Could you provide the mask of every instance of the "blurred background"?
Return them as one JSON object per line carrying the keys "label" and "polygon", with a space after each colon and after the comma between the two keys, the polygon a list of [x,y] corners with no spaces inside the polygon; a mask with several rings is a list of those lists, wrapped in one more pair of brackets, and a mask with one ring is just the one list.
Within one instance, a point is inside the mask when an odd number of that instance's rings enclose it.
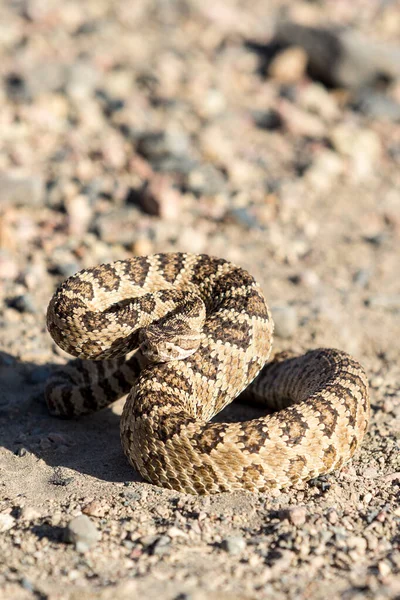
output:
{"label": "blurred background", "polygon": [[[82,598],[80,586],[130,585],[137,575],[142,597],[185,600],[196,586],[247,592],[239,598],[326,598],[340,588],[344,598],[399,598],[398,496],[400,416],[400,2],[388,0],[85,0],[0,0],[0,401],[1,477],[0,530],[9,532],[0,543],[0,557],[8,558],[0,582],[9,585],[7,598]],[[228,259],[248,269],[261,282],[276,323],[275,349],[335,346],[352,353],[364,366],[370,379],[373,414],[370,430],[359,456],[325,487],[308,486],[293,502],[311,507],[289,520],[280,519],[274,499],[264,497],[171,501],[171,494],[131,481],[136,477],[121,454],[118,426],[122,403],[80,422],[63,422],[49,417],[43,402],[43,387],[54,366],[69,359],[52,341],[45,328],[46,307],[57,284],[80,269],[131,256],[170,251],[207,253]],[[89,561],[61,543],[62,526],[82,510],[95,517],[105,536]],[[253,541],[239,541],[240,564],[233,544],[219,545],[233,527]],[[119,595],[112,590],[103,599],[132,597],[129,586]],[[294,496],[284,495],[276,501],[287,507]],[[314,592],[323,578],[320,596]],[[172,523],[171,539],[164,534]]]}
{"label": "blurred background", "polygon": [[[398,271],[400,124],[400,3],[383,0],[274,2],[172,0],[90,1],[11,0],[0,3],[0,272],[4,319],[11,324],[5,345],[16,344],[15,327],[41,326],[47,301],[57,283],[82,268],[134,255],[173,250],[211,253],[239,263],[259,278],[275,311],[277,333],[283,338],[293,337],[300,326],[321,343],[337,343],[358,354],[360,339],[354,330],[354,310],[366,310],[372,327],[377,319],[371,312],[400,310]],[[362,331],[362,340],[378,351],[388,351],[379,325],[371,331]],[[45,348],[33,347],[36,360],[49,351],[49,340],[40,336]],[[21,335],[15,353],[29,342]]]}

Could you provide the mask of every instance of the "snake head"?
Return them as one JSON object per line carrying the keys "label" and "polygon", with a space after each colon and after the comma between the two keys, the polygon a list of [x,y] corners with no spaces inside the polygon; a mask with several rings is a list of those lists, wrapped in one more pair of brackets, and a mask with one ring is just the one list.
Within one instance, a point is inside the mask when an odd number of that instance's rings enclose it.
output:
{"label": "snake head", "polygon": [[161,327],[156,324],[151,325],[142,329],[139,334],[139,343],[142,354],[152,363],[168,362],[174,360],[182,360],[188,357],[197,351],[204,336],[201,332],[196,331],[189,328],[181,328],[178,332],[175,328]]}

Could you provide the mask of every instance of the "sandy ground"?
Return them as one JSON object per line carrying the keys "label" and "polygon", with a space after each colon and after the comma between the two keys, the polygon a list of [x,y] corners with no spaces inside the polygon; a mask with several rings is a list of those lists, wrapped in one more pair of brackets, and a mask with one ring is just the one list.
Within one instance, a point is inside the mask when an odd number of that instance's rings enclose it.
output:
{"label": "sandy ground", "polygon": [[[325,598],[350,600],[400,598],[400,344],[400,169],[400,119],[386,107],[379,115],[358,110],[354,91],[327,89],[306,76],[301,54],[283,55],[284,67],[264,71],[255,47],[271,42],[277,13],[286,5],[286,16],[304,23],[356,26],[364,35],[389,44],[399,36],[397,2],[270,2],[213,2],[105,2],[83,3],[5,2],[0,7],[1,134],[0,146],[0,595],[7,600],[163,598],[167,600]],[[72,422],[49,417],[44,401],[44,385],[52,370],[70,359],[53,344],[45,328],[46,305],[58,282],[81,268],[137,254],[172,250],[205,252],[227,258],[250,270],[262,285],[276,321],[275,350],[334,346],[350,352],[365,366],[371,385],[372,422],[360,452],[340,471],[274,497],[243,493],[196,497],[156,488],[140,479],[124,458],[119,439],[119,419],[124,399],[100,413]],[[259,414],[255,408],[234,404],[217,417],[221,420],[244,420]],[[400,85],[394,81],[374,102],[400,101]],[[90,521],[75,521],[83,513]]]}

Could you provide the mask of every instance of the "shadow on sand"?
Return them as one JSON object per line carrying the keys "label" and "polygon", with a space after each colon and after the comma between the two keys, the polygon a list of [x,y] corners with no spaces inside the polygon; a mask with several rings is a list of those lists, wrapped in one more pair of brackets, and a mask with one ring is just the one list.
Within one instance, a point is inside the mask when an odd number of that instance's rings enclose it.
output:
{"label": "shadow on sand", "polygon": [[[23,455],[26,450],[44,461],[56,470],[53,483],[60,485],[67,485],[63,482],[62,467],[108,482],[123,482],[142,481],[140,475],[130,466],[123,453],[120,441],[119,428],[120,415],[123,407],[123,399],[97,413],[77,419],[62,419],[52,416],[48,413],[44,398],[44,391],[46,380],[59,365],[52,364],[40,365],[21,361],[9,354],[0,351],[0,444],[14,454]],[[220,422],[242,421],[258,417],[266,413],[262,408],[235,402],[223,410],[214,420]]]}

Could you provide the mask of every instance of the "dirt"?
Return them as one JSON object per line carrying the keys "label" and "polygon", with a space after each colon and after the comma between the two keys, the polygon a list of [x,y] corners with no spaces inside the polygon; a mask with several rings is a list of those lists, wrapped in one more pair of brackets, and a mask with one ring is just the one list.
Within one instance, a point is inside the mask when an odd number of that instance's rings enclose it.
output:
{"label": "dirt", "polygon": [[[215,3],[188,1],[53,3],[39,0],[3,3],[0,8],[1,129],[0,154],[0,595],[7,600],[163,598],[167,600],[334,599],[400,599],[400,275],[400,123],[393,108],[400,99],[400,82],[393,81],[383,90],[363,91],[378,111],[371,116],[360,109],[355,90],[327,88],[306,75],[304,53],[281,50],[271,59],[273,32],[278,16],[286,6],[286,18],[312,26],[343,25],[385,44],[395,44],[399,34],[399,4],[377,2],[248,2],[231,0]],[[197,497],[164,490],[143,482],[126,461],[119,440],[119,421],[124,399],[97,414],[71,421],[49,417],[44,400],[44,386],[51,372],[70,358],[55,346],[45,328],[46,306],[57,284],[79,269],[134,255],[175,250],[203,252],[227,258],[248,269],[261,283],[276,321],[275,350],[336,346],[352,354],[365,367],[370,383],[372,413],[369,430],[360,451],[342,470],[273,496],[243,493]],[[244,420],[259,415],[258,409],[234,403],[218,416],[219,420]]]}

